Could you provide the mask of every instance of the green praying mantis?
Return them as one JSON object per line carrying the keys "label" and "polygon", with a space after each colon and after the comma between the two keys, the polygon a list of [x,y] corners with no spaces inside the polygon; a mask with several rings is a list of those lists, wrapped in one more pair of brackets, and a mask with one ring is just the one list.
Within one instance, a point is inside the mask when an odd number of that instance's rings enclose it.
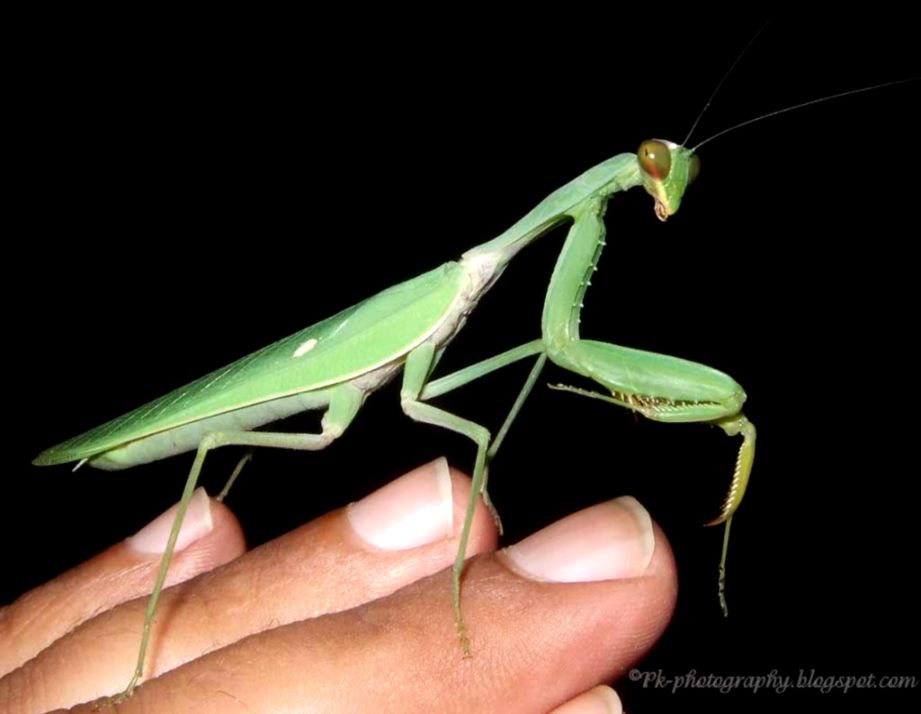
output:
{"label": "green praying mantis", "polygon": [[[137,666],[124,694],[129,696],[141,678],[153,620],[185,512],[209,451],[227,445],[318,451],[342,436],[370,394],[401,374],[400,406],[409,418],[463,434],[477,445],[472,487],[453,572],[454,616],[463,651],[470,652],[461,605],[461,576],[477,498],[482,495],[488,505],[487,467],[548,360],[600,384],[604,395],[568,387],[576,393],[600,398],[662,422],[710,422],[742,440],[731,487],[716,521],[727,523],[721,572],[724,566],[729,524],[744,495],[754,457],[756,430],[741,411],[746,394],[731,378],[715,369],[682,359],[580,338],[579,324],[583,301],[605,241],[604,213],[609,199],[618,192],[641,186],[654,198],[655,215],[663,222],[679,209],[684,193],[699,171],[700,161],[691,149],[661,140],[647,140],[636,153],[617,154],[558,189],[498,237],[429,272],[394,287],[90,431],[43,451],[34,461],[37,466],[77,462],[112,471],[196,449],[146,613]],[[545,297],[540,337],[446,376],[431,379],[439,360],[478,302],[521,250],[563,221],[572,221]],[[430,400],[520,360],[537,356],[534,366],[495,439],[486,427],[431,404]],[[251,430],[304,410],[322,410],[321,432],[300,434]],[[242,460],[228,482],[227,489],[241,470]]]}
{"label": "green praying mantis", "polygon": [[[86,460],[92,466],[117,468],[198,448],[181,503],[187,504],[208,450],[225,444],[320,449],[341,435],[370,393],[402,372],[401,404],[409,417],[460,433],[477,444],[473,493],[486,495],[487,466],[548,359],[564,369],[594,380],[605,393],[589,393],[659,421],[711,421],[742,440],[731,489],[719,518],[728,522],[741,500],[754,455],[755,429],[740,412],[745,394],[731,378],[704,365],[581,338],[579,324],[582,302],[604,241],[603,215],[608,198],[618,192],[642,185],[653,197],[657,216],[663,220],[675,212],[694,173],[694,156],[680,145],[645,142],[638,154],[619,154],[554,192],[504,234],[465,253],[461,259],[397,286],[210,375],[117,420],[44,452],[35,462],[47,464]],[[572,221],[545,298],[541,337],[454,373],[434,379],[437,362],[478,301],[520,250],[556,225]],[[526,357],[536,361],[505,422],[494,438],[484,427],[427,403],[432,399]],[[302,409],[324,409],[323,430],[317,434],[277,434],[245,430]],[[181,506],[148,608],[137,669],[128,692],[141,676],[148,634],[184,510]],[[455,616],[462,643],[466,645],[459,584],[472,504],[471,500],[453,579]]]}

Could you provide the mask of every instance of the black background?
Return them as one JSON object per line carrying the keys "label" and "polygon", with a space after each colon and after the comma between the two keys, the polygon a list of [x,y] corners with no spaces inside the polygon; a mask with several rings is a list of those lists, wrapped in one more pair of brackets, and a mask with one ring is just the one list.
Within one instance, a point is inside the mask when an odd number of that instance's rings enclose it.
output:
{"label": "black background", "polygon": [[[636,21],[588,15],[543,18],[540,28],[471,18],[364,17],[345,24],[317,20],[282,35],[283,21],[229,30],[216,23],[149,34],[134,24],[106,37],[41,36],[22,60],[21,127],[11,142],[23,157],[11,196],[23,219],[8,236],[6,306],[15,339],[8,342],[6,476],[2,493],[3,602],[11,599],[135,531],[178,499],[190,456],[118,473],[29,466],[37,452],[494,237],[555,188],[596,163],[654,136],[681,141],[717,81],[761,23],[759,19]],[[628,492],[638,497],[666,530],[676,552],[682,583],[672,627],[639,668],[665,674],[818,676],[920,674],[915,649],[917,632],[916,536],[917,453],[916,264],[918,83],[837,100],[742,129],[701,149],[703,170],[676,217],[661,225],[643,191],[617,196],[607,210],[608,245],[586,301],[582,335],[699,360],[732,374],[749,393],[746,411],[760,432],[751,488],[734,524],[728,578],[731,618],[721,618],[715,588],[721,531],[698,527],[717,512],[738,444],[705,425],[656,425],[599,402],[537,388],[492,467],[491,494],[505,520],[508,544],[579,508]],[[466,471],[475,452],[462,438],[406,419],[394,383],[372,398],[345,436],[322,454],[259,452],[228,499],[255,546],[366,493],[441,453]],[[840,23],[778,17],[745,56],[703,120],[691,144],[737,121],[820,96],[918,74],[908,27],[868,17]],[[562,238],[559,232],[520,255],[448,351],[441,374],[537,336],[543,292]],[[631,711],[697,706],[718,710],[752,706],[863,708],[894,703],[912,692],[654,690],[624,679],[616,685]],[[494,428],[499,425],[528,370],[524,364],[485,379],[440,403]],[[205,484],[216,491],[239,454],[230,449],[209,459]],[[425,31],[384,29],[402,21],[425,24]],[[554,367],[543,381],[567,381]],[[311,415],[289,427],[314,428]]]}

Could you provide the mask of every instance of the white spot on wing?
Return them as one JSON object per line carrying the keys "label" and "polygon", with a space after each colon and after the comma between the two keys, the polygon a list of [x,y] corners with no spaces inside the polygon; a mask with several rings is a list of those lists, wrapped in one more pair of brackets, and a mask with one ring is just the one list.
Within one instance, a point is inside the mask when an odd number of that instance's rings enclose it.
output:
{"label": "white spot on wing", "polygon": [[318,341],[316,338],[310,338],[297,347],[293,354],[294,358],[300,357],[309,352],[317,345]]}

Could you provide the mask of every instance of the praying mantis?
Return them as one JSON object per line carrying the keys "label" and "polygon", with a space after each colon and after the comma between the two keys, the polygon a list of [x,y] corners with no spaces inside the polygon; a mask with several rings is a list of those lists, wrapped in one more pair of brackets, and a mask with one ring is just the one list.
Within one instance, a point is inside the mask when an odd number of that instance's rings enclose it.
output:
{"label": "praying mantis", "polygon": [[[741,410],[746,394],[731,378],[715,369],[685,360],[580,338],[581,306],[605,242],[604,215],[610,196],[640,186],[654,198],[656,216],[663,222],[677,212],[686,190],[700,172],[700,160],[692,150],[664,140],[645,140],[636,153],[617,154],[555,191],[500,236],[429,272],[398,285],[86,433],[41,452],[33,464],[87,463],[108,470],[119,470],[197,449],[146,615],[138,664],[124,695],[130,695],[142,675],[152,622],[182,520],[210,450],[227,445],[320,451],[342,436],[370,395],[402,372],[401,405],[407,417],[465,435],[477,445],[472,487],[455,564],[453,580],[455,619],[464,652],[470,653],[461,606],[461,580],[469,533],[479,495],[491,506],[486,488],[487,465],[548,360],[602,384],[608,395],[579,390],[662,422],[711,422],[742,441],[728,495],[714,523],[726,523],[726,544],[732,516],[744,497],[754,458],[756,430]],[[436,380],[430,378],[443,353],[478,302],[519,252],[562,222],[572,222],[549,285],[542,318],[542,336]],[[484,426],[431,404],[429,400],[518,361],[534,356],[538,359],[495,441]],[[295,434],[252,430],[308,409],[322,411],[321,431]]]}
{"label": "praying mantis", "polygon": [[[617,267],[613,266],[612,267],[612,272],[616,271],[619,269]],[[656,276],[654,276],[649,280],[654,280]],[[604,263],[602,266],[602,270],[604,270]],[[615,217],[613,216],[609,216],[613,219]],[[549,237],[548,239],[544,239],[547,240],[551,240]],[[342,305],[343,308],[346,305]]]}

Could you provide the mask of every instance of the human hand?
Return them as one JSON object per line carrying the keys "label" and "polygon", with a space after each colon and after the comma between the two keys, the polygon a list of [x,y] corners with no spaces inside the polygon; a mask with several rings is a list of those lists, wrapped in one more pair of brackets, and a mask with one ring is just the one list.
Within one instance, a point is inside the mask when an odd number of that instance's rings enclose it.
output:
{"label": "human hand", "polygon": [[[616,694],[596,685],[616,678],[653,644],[670,618],[676,595],[676,572],[667,540],[633,498],[609,502],[579,512],[502,551],[496,551],[496,527],[482,503],[477,507],[467,555],[481,555],[466,564],[461,602],[472,646],[472,656],[463,658],[455,630],[451,594],[451,572],[470,481],[440,459],[407,474],[359,502],[333,512],[247,553],[238,522],[226,507],[197,492],[187,515],[167,583],[175,584],[161,596],[146,662],[144,684],[117,710],[165,712],[368,712],[619,712]],[[9,714],[46,711],[117,693],[127,682],[134,667],[144,610],[172,517],[167,512],[139,533],[26,595],[0,611],[0,707]]]}

